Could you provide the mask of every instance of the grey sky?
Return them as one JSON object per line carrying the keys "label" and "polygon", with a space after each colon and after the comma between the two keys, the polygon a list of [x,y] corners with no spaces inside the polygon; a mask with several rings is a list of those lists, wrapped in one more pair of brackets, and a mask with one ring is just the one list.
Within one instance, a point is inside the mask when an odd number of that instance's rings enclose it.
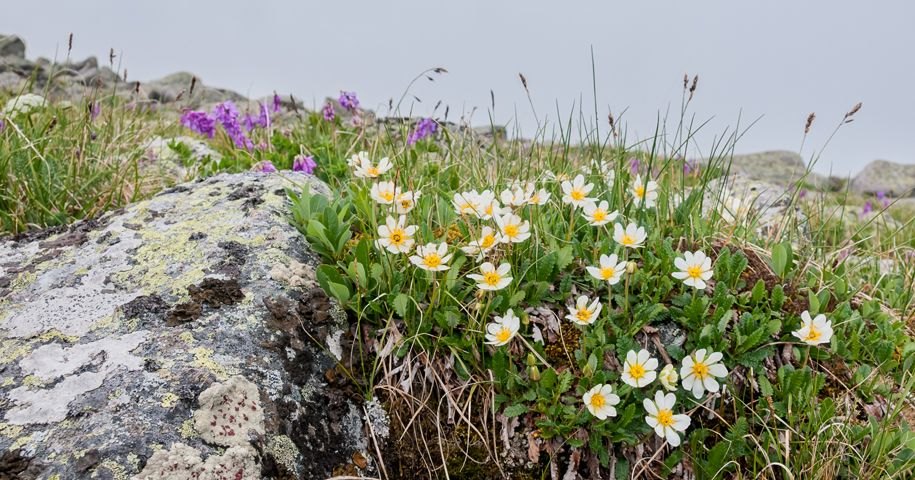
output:
{"label": "grey sky", "polygon": [[599,115],[603,121],[609,106],[616,113],[628,108],[625,119],[632,136],[652,133],[658,111],[678,105],[684,72],[701,76],[694,109],[699,119],[714,118],[698,141],[703,149],[727,126],[764,116],[738,144],[738,152],[778,149],[798,150],[806,114],[814,110],[818,118],[804,152],[808,155],[822,143],[847,110],[859,100],[865,103],[855,122],[843,128],[826,151],[817,170],[846,174],[877,158],[915,164],[915,28],[915,3],[906,0],[865,2],[842,0],[693,1],[579,2],[469,0],[465,1],[322,2],[221,0],[217,1],[162,0],[148,1],[99,0],[86,2],[29,0],[6,3],[0,23],[0,32],[21,34],[27,41],[29,57],[65,55],[67,33],[75,32],[74,57],[105,56],[111,46],[120,51],[131,78],[149,80],[181,69],[197,74],[208,84],[232,88],[255,97],[276,91],[294,93],[310,104],[344,89],[357,91],[365,107],[380,107],[400,95],[410,79],[427,67],[442,66],[450,71],[434,83],[420,82],[413,92],[424,101],[414,111],[426,114],[440,98],[454,113],[479,108],[473,118],[477,124],[487,123],[491,88],[496,96],[495,121],[506,124],[517,113],[523,134],[534,134],[535,123],[517,75],[526,74],[538,114],[555,119],[556,101],[564,112],[582,96],[592,116],[590,47],[596,52]]}

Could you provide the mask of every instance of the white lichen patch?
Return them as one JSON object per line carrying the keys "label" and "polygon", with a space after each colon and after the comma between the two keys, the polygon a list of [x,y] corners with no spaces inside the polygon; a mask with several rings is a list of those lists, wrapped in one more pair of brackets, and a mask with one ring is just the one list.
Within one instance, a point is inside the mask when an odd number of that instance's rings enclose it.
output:
{"label": "white lichen patch", "polygon": [[194,412],[195,428],[203,440],[215,444],[224,446],[249,445],[248,431],[263,435],[264,431],[264,419],[258,387],[241,376],[234,376],[224,383],[215,383],[200,394],[199,399],[200,408]]}
{"label": "white lichen patch", "polygon": [[270,274],[273,279],[279,282],[287,284],[294,287],[302,287],[315,284],[314,271],[308,266],[291,259],[288,265],[276,264],[271,270]]}
{"label": "white lichen patch", "polygon": [[204,470],[204,465],[198,450],[181,443],[176,443],[168,450],[158,450],[150,457],[142,471],[137,475],[133,476],[131,480],[160,480],[164,479],[177,480],[199,480]]}
{"label": "white lichen patch", "polygon": [[138,370],[143,367],[143,359],[130,353],[146,339],[148,332],[139,331],[129,334],[65,348],[58,344],[49,344],[36,349],[18,364],[22,371],[39,379],[49,381],[64,377],[50,388],[34,388],[24,385],[11,390],[8,395],[14,406],[6,412],[5,419],[10,423],[20,425],[26,424],[59,422],[65,419],[69,410],[69,403],[86,393],[99,388],[109,375],[121,369]]}
{"label": "white lichen patch", "polygon": [[390,419],[386,411],[380,401],[374,396],[370,401],[365,404],[366,418],[366,423],[371,426],[371,432],[377,437],[382,440],[387,439],[390,434]]}
{"label": "white lichen patch", "polygon": [[341,343],[341,338],[344,332],[343,330],[337,330],[332,333],[326,338],[326,343],[329,351],[333,357],[337,360],[342,360],[343,356],[343,349]]}
{"label": "white lichen patch", "polygon": [[289,472],[296,473],[300,453],[294,442],[287,435],[278,435],[270,437],[267,444],[267,449],[278,463],[284,466]]}

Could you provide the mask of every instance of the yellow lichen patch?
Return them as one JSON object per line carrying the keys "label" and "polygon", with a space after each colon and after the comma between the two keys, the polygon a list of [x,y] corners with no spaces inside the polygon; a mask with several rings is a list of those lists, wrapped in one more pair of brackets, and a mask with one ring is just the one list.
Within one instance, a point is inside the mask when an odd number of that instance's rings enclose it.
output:
{"label": "yellow lichen patch", "polygon": [[120,315],[116,312],[113,313],[105,316],[94,322],[90,329],[91,331],[104,330],[118,330],[122,325]]}
{"label": "yellow lichen patch", "polygon": [[0,385],[0,386],[5,387],[12,386],[15,382],[13,377],[6,377]]}
{"label": "yellow lichen patch", "polygon": [[23,429],[23,427],[18,425],[11,425],[7,423],[0,422],[0,436],[8,438],[15,438],[19,436]]}
{"label": "yellow lichen patch", "polygon": [[38,388],[44,386],[45,384],[40,378],[34,375],[29,375],[23,378],[22,385],[30,387],[34,387]]}
{"label": "yellow lichen patch", "polygon": [[21,448],[30,442],[32,438],[32,435],[28,435],[19,438],[16,440],[9,446],[8,451],[13,451]]}
{"label": "yellow lichen patch", "polygon": [[0,365],[4,365],[15,362],[27,354],[31,351],[30,345],[26,342],[8,338],[0,342]]}
{"label": "yellow lichen patch", "polygon": [[120,397],[125,393],[122,389],[116,389],[109,393],[108,397],[107,397],[109,401],[112,401]]}
{"label": "yellow lichen patch", "polygon": [[198,347],[191,350],[191,352],[194,356],[194,360],[193,365],[211,371],[218,379],[223,380],[227,379],[230,373],[227,368],[221,365],[212,359],[213,350],[202,347]]}
{"label": "yellow lichen patch", "polygon": [[195,438],[197,435],[194,425],[194,419],[189,419],[184,421],[179,428],[179,432],[182,438],[187,439],[191,438]]}
{"label": "yellow lichen patch", "polygon": [[43,333],[38,337],[41,341],[45,342],[49,342],[55,340],[60,340],[67,343],[75,343],[79,338],[78,336],[66,335],[62,333],[56,329],[52,329]]}
{"label": "yellow lichen patch", "polygon": [[55,473],[55,474],[52,475],[48,477],[48,480],[60,480],[60,475]]}
{"label": "yellow lichen patch", "polygon": [[102,462],[96,468],[96,473],[102,469],[106,469],[110,471],[113,479],[120,480],[125,480],[129,479],[127,470],[124,466],[110,459],[107,459]]}
{"label": "yellow lichen patch", "polygon": [[13,291],[19,290],[26,287],[31,284],[36,280],[38,276],[37,272],[24,271],[19,273],[14,280],[10,283],[10,289]]}
{"label": "yellow lichen patch", "polygon": [[179,335],[179,339],[181,340],[188,345],[192,345],[195,341],[193,334],[189,331],[185,331],[180,334]]}
{"label": "yellow lichen patch", "polygon": [[288,471],[293,472],[296,470],[296,466],[298,462],[299,451],[295,444],[288,436],[282,435],[278,435],[270,438],[267,447],[268,451],[273,454],[275,460],[286,467]]}
{"label": "yellow lichen patch", "polygon": [[165,408],[170,408],[174,407],[179,399],[177,395],[171,392],[167,392],[163,397],[161,401],[161,406]]}

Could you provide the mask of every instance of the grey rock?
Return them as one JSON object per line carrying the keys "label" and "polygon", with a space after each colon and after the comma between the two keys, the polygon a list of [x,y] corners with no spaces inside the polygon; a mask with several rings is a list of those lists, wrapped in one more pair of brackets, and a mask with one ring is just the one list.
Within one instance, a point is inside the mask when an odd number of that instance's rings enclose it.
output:
{"label": "grey rock", "polygon": [[[229,100],[236,101],[246,100],[243,96],[230,90],[205,86],[199,78],[194,82],[195,75],[187,72],[179,72],[141,85],[141,89],[149,99],[161,103],[171,103],[180,100],[191,106],[197,106]],[[194,89],[191,93],[191,84],[194,83]]]}
{"label": "grey rock", "polygon": [[[767,151],[751,154],[735,155],[731,158],[730,173],[740,175],[751,180],[761,181],[784,186],[792,184],[800,180],[819,188],[827,184],[827,180],[820,175],[806,172],[807,167],[801,156],[795,152],[785,151]],[[725,164],[720,168],[726,168]]]}
{"label": "grey rock", "polygon": [[23,40],[17,36],[13,35],[0,35],[0,57],[12,57],[25,58],[25,44]]}
{"label": "grey rock", "polygon": [[915,164],[911,165],[900,164],[884,160],[875,160],[869,164],[852,179],[851,189],[856,192],[866,194],[874,194],[881,192],[894,197],[904,197],[915,196]]}
{"label": "grey rock", "polygon": [[[40,478],[148,478],[175,456],[186,458],[196,472],[217,472],[225,462],[245,467],[245,478],[326,478],[357,451],[368,457],[362,402],[337,381],[329,384],[324,374],[336,364],[321,343],[347,328],[345,314],[312,282],[316,258],[301,235],[285,220],[285,189],[293,182],[309,184],[312,191],[327,194],[326,186],[311,177],[284,171],[280,174],[225,174],[176,187],[98,219],[16,240],[0,239],[0,332],[0,451],[15,453],[23,469]],[[220,420],[210,431],[206,418],[231,404],[259,410],[244,418]],[[276,271],[295,270],[296,283]],[[243,403],[226,402],[224,398],[241,399]]]}

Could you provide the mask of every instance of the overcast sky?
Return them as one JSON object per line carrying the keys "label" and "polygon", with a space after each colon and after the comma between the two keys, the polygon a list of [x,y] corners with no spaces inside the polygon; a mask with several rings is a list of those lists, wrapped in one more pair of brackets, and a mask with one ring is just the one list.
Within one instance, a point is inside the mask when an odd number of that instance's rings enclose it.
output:
{"label": "overcast sky", "polygon": [[80,2],[31,0],[4,2],[0,31],[24,36],[29,56],[64,57],[68,32],[75,33],[74,59],[92,55],[104,58],[113,46],[133,79],[151,80],[179,70],[194,72],[208,85],[224,86],[252,96],[291,92],[313,105],[343,89],[356,91],[365,107],[378,108],[400,95],[411,79],[426,68],[441,66],[450,71],[435,82],[420,82],[412,92],[421,99],[414,112],[427,114],[439,99],[451,107],[451,116],[476,109],[475,124],[487,124],[491,89],[496,98],[495,122],[507,123],[517,119],[523,134],[532,135],[537,125],[517,76],[520,71],[527,77],[537,113],[555,123],[557,103],[564,115],[581,98],[593,118],[591,47],[594,51],[600,117],[625,110],[630,136],[651,134],[659,111],[678,108],[684,72],[701,77],[693,108],[699,120],[712,119],[698,139],[704,149],[727,127],[762,117],[737,145],[738,153],[774,149],[799,150],[806,115],[815,111],[818,117],[805,149],[805,157],[821,146],[843,114],[858,101],[865,103],[855,122],[843,128],[826,150],[817,170],[844,175],[877,158],[915,164],[915,28],[915,2],[908,0],[867,2],[844,0],[689,1],[675,0],[632,2],[523,0],[406,1],[332,1],[164,0],[150,1],[97,0]]}

